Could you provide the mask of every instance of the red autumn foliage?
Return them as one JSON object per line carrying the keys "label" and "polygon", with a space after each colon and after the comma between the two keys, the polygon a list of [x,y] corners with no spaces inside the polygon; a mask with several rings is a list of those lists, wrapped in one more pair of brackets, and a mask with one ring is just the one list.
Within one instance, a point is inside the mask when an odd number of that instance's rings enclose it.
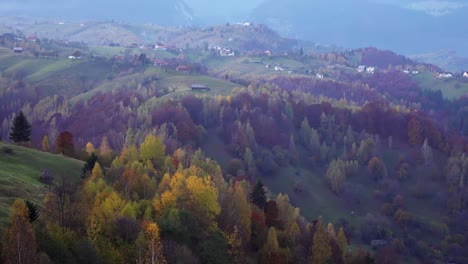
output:
{"label": "red autumn foliage", "polygon": [[62,131],[57,138],[56,143],[56,149],[57,153],[62,154],[68,156],[72,156],[74,155],[74,151],[73,134],[68,131]]}

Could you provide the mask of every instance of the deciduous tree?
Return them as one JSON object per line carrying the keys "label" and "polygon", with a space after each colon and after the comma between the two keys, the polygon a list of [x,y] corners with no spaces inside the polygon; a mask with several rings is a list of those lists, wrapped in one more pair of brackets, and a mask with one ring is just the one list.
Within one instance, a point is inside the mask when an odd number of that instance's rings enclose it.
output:
{"label": "deciduous tree", "polygon": [[345,234],[344,229],[341,227],[338,232],[338,233],[336,237],[336,242],[341,250],[343,262],[345,263],[346,259],[346,256],[348,251],[347,246],[348,248],[348,243],[347,238]]}
{"label": "deciduous tree", "polygon": [[37,257],[35,236],[29,221],[29,210],[24,200],[18,199],[13,204],[10,215],[10,224],[8,229],[7,229],[4,237],[2,253],[3,263],[11,263],[32,264],[37,263],[38,259]]}
{"label": "deciduous tree", "polygon": [[330,239],[326,229],[322,221],[323,221],[321,217],[317,222],[316,226],[316,230],[313,237],[313,243],[311,251],[313,255],[309,259],[309,263],[314,264],[323,264],[331,258],[332,254],[330,243]]}
{"label": "deciduous tree", "polygon": [[328,169],[326,173],[326,177],[330,184],[331,188],[334,193],[338,193],[342,191],[343,186],[346,179],[346,169],[344,161],[340,159],[336,160],[333,160],[330,164]]}
{"label": "deciduous tree", "polygon": [[165,264],[166,262],[163,252],[160,236],[159,226],[155,223],[150,223],[146,225],[145,230],[145,236],[147,245],[146,262],[146,263],[151,264]]}
{"label": "deciduous tree", "polygon": [[408,141],[411,145],[416,146],[421,144],[422,142],[422,130],[420,122],[415,118],[413,118],[415,117],[411,118],[408,124],[407,130],[408,134]]}
{"label": "deciduous tree", "polygon": [[50,147],[49,146],[49,140],[47,135],[43,137],[42,144],[42,150],[46,152],[48,152]]}
{"label": "deciduous tree", "polygon": [[56,143],[56,152],[67,156],[73,156],[74,154],[74,149],[73,134],[68,131],[62,131],[57,138]]}
{"label": "deciduous tree", "polygon": [[155,136],[150,134],[145,139],[143,143],[141,144],[140,149],[140,159],[144,162],[150,162],[155,166],[162,166],[164,161],[165,151],[165,146],[161,141],[160,139]]}

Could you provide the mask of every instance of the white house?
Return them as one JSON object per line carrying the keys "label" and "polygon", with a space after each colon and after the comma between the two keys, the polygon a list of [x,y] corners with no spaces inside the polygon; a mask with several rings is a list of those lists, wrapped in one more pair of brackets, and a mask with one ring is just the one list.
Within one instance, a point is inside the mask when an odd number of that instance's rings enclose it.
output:
{"label": "white house", "polygon": [[13,49],[14,53],[19,54],[23,52],[23,48],[21,47],[14,47]]}
{"label": "white house", "polygon": [[468,72],[464,72],[463,74],[463,78],[464,77],[468,78]]}
{"label": "white house", "polygon": [[375,70],[375,67],[367,67],[366,70],[367,73],[374,74]]}
{"label": "white house", "polygon": [[360,73],[365,71],[366,70],[366,66],[362,65],[359,65],[357,69],[358,73],[359,71]]}
{"label": "white house", "polygon": [[224,49],[221,49],[220,53],[219,51],[220,56],[227,57],[235,56],[235,52],[230,50],[231,49],[227,49],[223,48]]}
{"label": "white house", "polygon": [[324,75],[320,73],[317,73],[316,76],[317,79],[323,79],[324,77]]}
{"label": "white house", "polygon": [[154,46],[154,50],[159,50],[163,51],[167,50],[167,47],[162,43],[156,43]]}
{"label": "white house", "polygon": [[438,78],[451,78],[454,76],[450,73],[440,73],[438,76]]}
{"label": "white house", "polygon": [[284,69],[283,68],[279,66],[275,66],[274,69],[276,71],[284,71]]}

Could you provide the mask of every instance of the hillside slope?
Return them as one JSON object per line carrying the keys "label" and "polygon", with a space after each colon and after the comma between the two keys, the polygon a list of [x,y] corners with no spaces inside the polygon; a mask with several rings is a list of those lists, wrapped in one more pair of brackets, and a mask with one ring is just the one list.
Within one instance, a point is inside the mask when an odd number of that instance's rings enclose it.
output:
{"label": "hillside slope", "polygon": [[56,155],[14,145],[5,144],[0,142],[0,230],[4,229],[7,225],[9,212],[11,205],[16,198],[20,198],[31,201],[40,205],[42,202],[47,189],[43,184],[39,182],[39,178],[43,170],[47,169],[54,177],[55,182],[59,182],[62,176],[72,182],[77,182],[80,178],[80,173],[83,162],[63,156]]}

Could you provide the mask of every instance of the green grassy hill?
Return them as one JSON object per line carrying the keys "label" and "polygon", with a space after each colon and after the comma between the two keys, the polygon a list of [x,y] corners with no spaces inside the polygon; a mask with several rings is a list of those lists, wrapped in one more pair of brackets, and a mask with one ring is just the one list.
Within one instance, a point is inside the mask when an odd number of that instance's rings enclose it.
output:
{"label": "green grassy hill", "polygon": [[[39,180],[40,175],[44,169],[49,170],[54,177],[55,182],[58,182],[62,176],[67,178],[72,182],[77,182],[80,178],[80,173],[83,162],[63,156],[56,155],[44,152],[19,146],[0,143],[0,232],[7,226],[10,207],[16,198],[21,198],[41,205],[47,189]],[[12,152],[8,153],[9,148]]]}
{"label": "green grassy hill", "polygon": [[450,100],[459,98],[464,95],[468,95],[468,82],[464,82],[460,81],[455,78],[443,79],[436,78],[433,74],[429,73],[423,73],[413,77],[414,80],[418,82],[422,89],[431,90],[440,90],[445,98]]}

